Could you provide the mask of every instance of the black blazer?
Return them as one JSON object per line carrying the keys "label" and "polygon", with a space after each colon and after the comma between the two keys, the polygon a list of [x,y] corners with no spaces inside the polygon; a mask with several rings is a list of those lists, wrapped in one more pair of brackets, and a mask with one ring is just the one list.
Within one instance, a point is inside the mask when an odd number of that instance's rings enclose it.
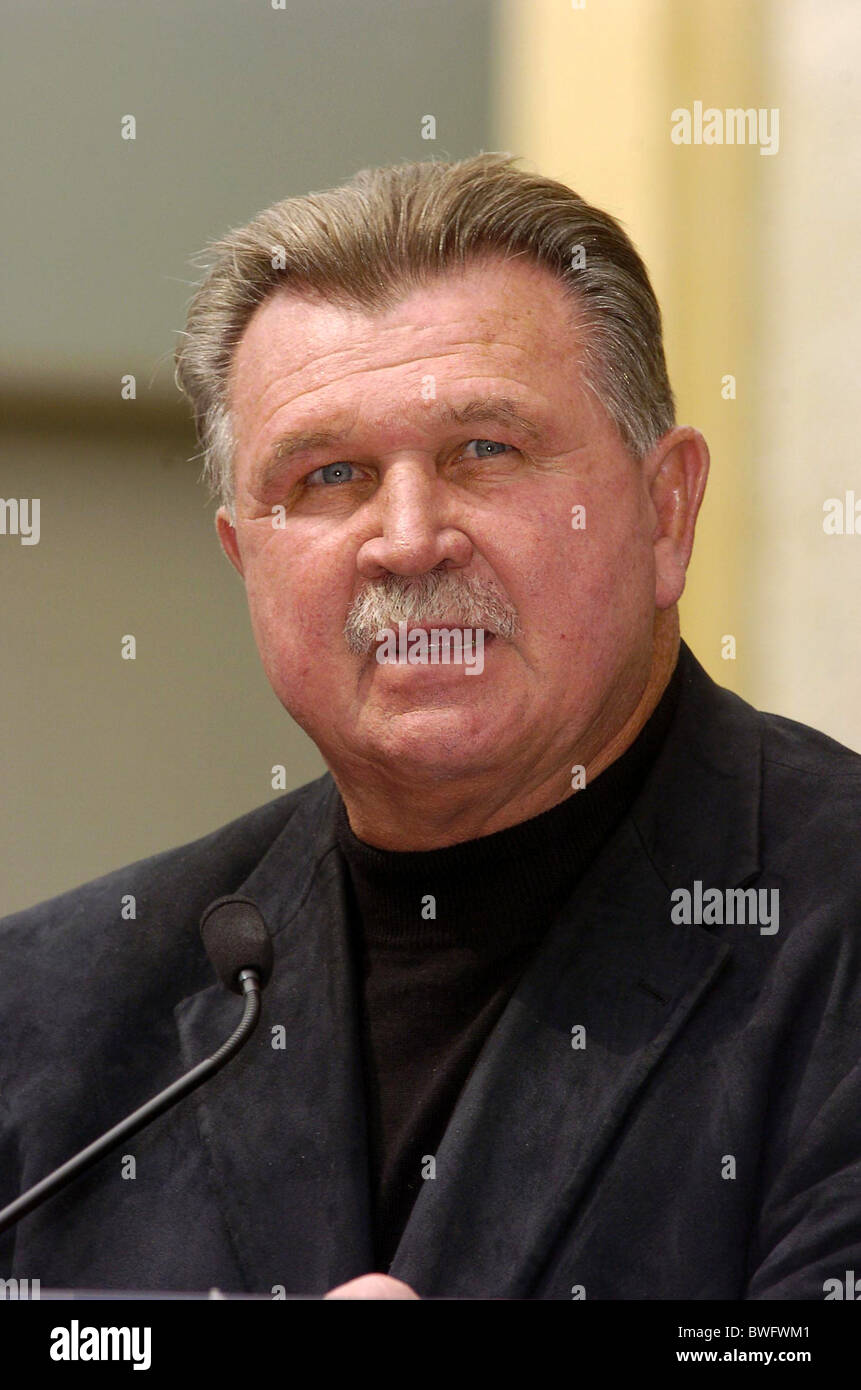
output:
{"label": "black blazer", "polygon": [[[861,1266],[861,758],[810,728],[756,710],[713,683],[685,647],[683,687],[674,722],[641,794],[548,932],[466,1083],[389,1271],[424,1295],[554,1299],[821,1299]],[[216,983],[198,938],[198,916],[212,899],[235,890],[257,900],[273,935],[276,964],[256,1036],[223,1072],[0,1239],[0,1275],[41,1280],[43,1286],[317,1293],[373,1269],[355,972],[348,934],[344,866],[334,840],[335,785],[328,775],[193,843],[132,865],[0,923],[0,1203],[4,1204],[219,1045],[237,1023],[241,1002]],[[679,890],[697,883],[720,892],[746,886],[779,893],[779,923],[680,922]],[[134,921],[121,916],[125,894],[137,901]]]}

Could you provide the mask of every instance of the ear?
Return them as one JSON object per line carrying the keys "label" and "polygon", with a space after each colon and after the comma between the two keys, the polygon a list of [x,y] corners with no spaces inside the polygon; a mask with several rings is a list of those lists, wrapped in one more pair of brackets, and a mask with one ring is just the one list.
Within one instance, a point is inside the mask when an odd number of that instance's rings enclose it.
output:
{"label": "ear", "polygon": [[240,576],[244,578],[244,570],[237,539],[236,529],[231,521],[227,509],[222,506],[217,511],[215,521],[218,537],[223,551]]}
{"label": "ear", "polygon": [[693,546],[695,527],[707,480],[710,460],[709,451],[702,434],[692,427],[683,426],[667,431],[643,462],[644,477],[656,518],[653,536],[656,577],[655,603],[658,609],[670,608],[678,601],[684,589],[686,572]]}

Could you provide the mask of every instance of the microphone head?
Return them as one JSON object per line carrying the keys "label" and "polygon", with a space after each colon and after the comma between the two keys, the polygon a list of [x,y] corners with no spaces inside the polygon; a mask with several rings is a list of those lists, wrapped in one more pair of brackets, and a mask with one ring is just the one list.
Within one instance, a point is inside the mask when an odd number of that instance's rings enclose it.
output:
{"label": "microphone head", "polygon": [[254,969],[258,974],[262,990],[271,976],[274,960],[272,942],[260,910],[252,900],[239,896],[226,896],[214,901],[205,909],[200,922],[200,930],[206,952],[217,975],[226,987],[239,994],[243,992],[237,977],[242,969]]}

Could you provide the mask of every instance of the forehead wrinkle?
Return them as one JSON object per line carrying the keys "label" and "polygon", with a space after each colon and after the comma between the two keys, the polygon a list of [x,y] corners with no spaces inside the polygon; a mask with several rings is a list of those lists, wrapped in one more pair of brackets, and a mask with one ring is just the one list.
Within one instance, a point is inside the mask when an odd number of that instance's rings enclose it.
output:
{"label": "forehead wrinkle", "polygon": [[[372,376],[381,371],[387,372],[424,367],[425,374],[432,369],[434,361],[461,357],[472,348],[489,354],[492,367],[497,365],[492,359],[502,353],[507,366],[516,366],[519,358],[530,364],[535,355],[529,343],[512,338],[498,330],[487,341],[466,336],[442,345],[435,344],[431,353],[418,349],[408,357],[399,356],[393,361],[360,361],[350,370],[332,376],[333,369],[337,370],[343,358],[355,356],[355,344],[332,346],[320,360],[313,358],[288,372],[287,376],[303,383],[291,405],[298,404],[301,397],[332,389],[343,389],[354,378]],[[268,354],[261,354],[261,345],[249,340],[247,329],[232,362],[228,399],[231,411],[239,423],[246,418],[258,436],[264,426],[258,421],[255,426],[251,416],[259,415],[262,404],[271,391],[279,393],[285,382],[284,366],[277,358],[270,364],[265,360]],[[400,332],[416,335],[415,325],[399,325]],[[264,381],[254,386],[253,377],[263,371]],[[429,325],[419,332],[434,332],[439,325]],[[270,415],[279,413],[283,406],[280,400]],[[245,361],[245,354],[250,354],[250,361]],[[483,363],[468,364],[476,368]]]}
{"label": "forehead wrinkle", "polygon": [[[343,387],[355,377],[425,366],[425,371],[430,370],[432,361],[461,356],[475,348],[481,353],[504,354],[507,362],[521,357],[530,363],[534,357],[534,345],[510,337],[497,326],[495,332],[484,339],[468,336],[433,345],[433,351],[424,351],[418,343],[413,353],[405,356],[399,353],[391,360],[360,360],[348,370],[340,371],[343,358],[355,359],[357,350],[367,346],[385,349],[388,345],[377,338],[366,344],[335,344],[326,347],[325,351],[291,368],[286,375],[303,381],[310,376],[310,382],[303,385],[298,397],[334,386]],[[247,330],[234,356],[229,379],[229,398],[238,414],[237,391],[239,387],[255,396],[257,410],[272,389],[278,390],[285,382],[284,365],[276,353],[271,363],[268,359],[273,344],[250,344]],[[412,340],[425,334],[436,334],[442,325],[403,324],[386,331],[410,335]],[[254,382],[246,379],[262,373],[264,379],[253,391]]]}

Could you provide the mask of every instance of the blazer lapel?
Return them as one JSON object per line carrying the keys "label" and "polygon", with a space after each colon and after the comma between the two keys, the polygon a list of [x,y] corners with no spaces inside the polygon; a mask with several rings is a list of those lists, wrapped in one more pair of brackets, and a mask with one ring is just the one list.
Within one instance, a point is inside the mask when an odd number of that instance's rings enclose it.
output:
{"label": "blazer lapel", "polygon": [[[361,1056],[344,871],[334,847],[331,818],[337,792],[329,778],[299,808],[253,873],[234,890],[257,901],[273,937],[275,969],[265,992],[258,1030],[240,1054],[195,1095],[200,1133],[210,1152],[214,1188],[248,1290],[268,1291],[280,1285],[288,1293],[320,1293],[371,1268],[372,1255]],[[239,1000],[217,984],[183,1001],[175,1010],[185,1064],[189,1067],[211,1052],[229,1035],[241,1015]]]}
{"label": "blazer lapel", "polygon": [[647,865],[630,822],[626,825],[577,890],[576,902],[557,922],[518,987],[464,1089],[436,1157],[436,1178],[423,1185],[390,1271],[425,1295],[527,1297],[632,1103],[730,952],[702,930],[670,926],[667,889]]}

